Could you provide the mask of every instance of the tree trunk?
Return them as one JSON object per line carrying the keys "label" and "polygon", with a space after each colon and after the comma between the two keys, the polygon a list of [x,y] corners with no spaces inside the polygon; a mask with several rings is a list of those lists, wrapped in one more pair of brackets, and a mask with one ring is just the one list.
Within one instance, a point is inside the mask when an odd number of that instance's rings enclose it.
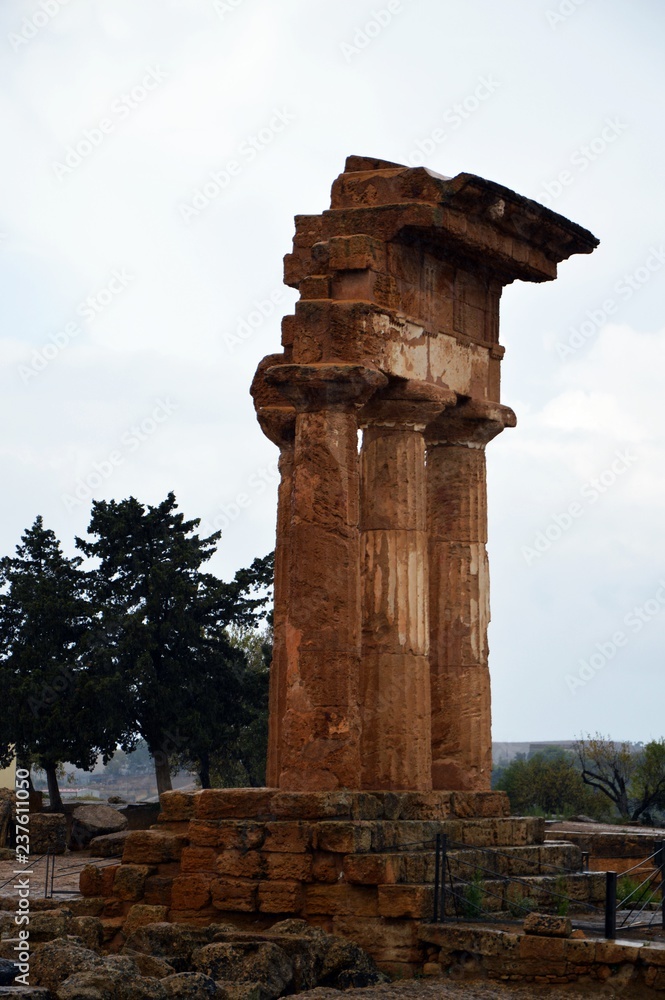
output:
{"label": "tree trunk", "polygon": [[49,798],[49,812],[59,813],[64,811],[63,804],[60,793],[57,776],[57,764],[45,764],[44,766],[47,782]]}
{"label": "tree trunk", "polygon": [[162,752],[158,752],[155,756],[154,760],[155,766],[155,772],[158,794],[160,795],[164,792],[172,790],[170,767],[167,755]]}
{"label": "tree trunk", "polygon": [[29,754],[22,751],[17,751],[16,758],[16,770],[26,770],[28,774],[29,791],[32,796],[35,792],[31,772],[31,763]]}
{"label": "tree trunk", "polygon": [[202,789],[211,788],[210,771],[210,763],[209,754],[203,753],[200,758],[199,777]]}

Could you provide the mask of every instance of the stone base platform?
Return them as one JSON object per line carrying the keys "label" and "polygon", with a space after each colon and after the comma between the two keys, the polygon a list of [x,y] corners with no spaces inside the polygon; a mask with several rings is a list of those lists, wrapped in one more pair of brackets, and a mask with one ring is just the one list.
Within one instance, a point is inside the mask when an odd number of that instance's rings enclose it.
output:
{"label": "stone base platform", "polygon": [[492,792],[355,792],[294,793],[268,789],[234,789],[164,793],[158,824],[150,830],[129,832],[121,864],[100,869],[90,866],[81,874],[82,895],[104,899],[102,914],[109,945],[120,948],[129,933],[141,924],[164,920],[202,925],[228,922],[248,930],[262,930],[287,917],[297,917],[358,942],[387,972],[412,975],[426,958],[418,936],[418,922],[431,919],[433,910],[434,840],[439,832],[470,849],[490,846],[543,851],[544,823],[538,818],[510,817],[507,796]]}

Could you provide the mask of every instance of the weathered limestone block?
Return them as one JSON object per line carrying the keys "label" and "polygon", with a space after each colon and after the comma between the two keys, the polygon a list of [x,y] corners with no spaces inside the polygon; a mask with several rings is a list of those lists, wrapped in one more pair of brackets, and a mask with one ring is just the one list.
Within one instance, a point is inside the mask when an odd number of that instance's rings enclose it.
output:
{"label": "weathered limestone block", "polygon": [[138,901],[144,896],[145,884],[147,877],[154,873],[154,868],[144,865],[129,864],[125,863],[119,866],[116,870],[113,886],[113,895],[124,901]]}
{"label": "weathered limestone block", "polygon": [[41,855],[49,851],[58,855],[65,853],[67,844],[67,822],[64,814],[39,813],[32,813],[30,817],[30,852],[34,855]]}
{"label": "weathered limestone block", "polygon": [[127,818],[117,810],[108,805],[90,805],[78,807],[72,814],[72,822],[69,841],[69,847],[73,850],[80,850],[88,846],[95,837],[120,832],[126,829],[128,823]]}
{"label": "weathered limestone block", "polygon": [[156,864],[178,860],[186,843],[186,839],[180,836],[154,831],[131,831],[127,838],[123,854],[123,864]]}
{"label": "weathered limestone block", "polygon": [[570,918],[532,912],[527,915],[523,925],[525,934],[537,935],[546,937],[569,938],[572,932],[572,924]]}

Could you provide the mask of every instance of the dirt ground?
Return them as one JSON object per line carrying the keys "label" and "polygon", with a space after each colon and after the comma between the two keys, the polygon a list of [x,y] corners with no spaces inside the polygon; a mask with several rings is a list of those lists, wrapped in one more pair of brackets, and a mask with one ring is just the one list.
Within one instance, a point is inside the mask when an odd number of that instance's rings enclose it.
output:
{"label": "dirt ground", "polygon": [[[55,869],[53,883],[53,893],[55,897],[66,898],[65,893],[78,892],[79,886],[79,874],[82,866],[89,863],[107,865],[110,860],[90,856],[87,851],[55,856]],[[33,867],[18,865],[13,861],[0,861],[0,897],[12,896],[16,894],[14,886],[17,877],[30,877],[31,898],[41,898],[45,896],[46,863],[44,858],[40,858]],[[21,875],[15,875],[20,870]],[[27,875],[28,870],[33,874]]]}

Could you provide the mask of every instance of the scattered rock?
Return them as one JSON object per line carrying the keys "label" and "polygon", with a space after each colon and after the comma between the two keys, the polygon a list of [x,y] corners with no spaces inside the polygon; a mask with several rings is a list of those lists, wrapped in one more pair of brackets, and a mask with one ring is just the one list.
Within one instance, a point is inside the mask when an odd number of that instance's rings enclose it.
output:
{"label": "scattered rock", "polygon": [[60,938],[43,944],[32,954],[30,976],[31,984],[44,987],[55,992],[60,984],[76,973],[101,967],[103,963],[101,958],[94,951],[73,943],[66,938]]}
{"label": "scattered rock", "polygon": [[101,921],[98,917],[85,915],[72,917],[69,926],[70,933],[75,935],[82,940],[84,947],[96,952],[100,951],[103,940],[103,926]]}
{"label": "scattered rock", "polygon": [[11,986],[19,972],[18,966],[16,966],[14,962],[0,958],[0,986]]}
{"label": "scattered rock", "polygon": [[319,985],[332,987],[340,990],[361,988],[378,984],[387,981],[388,977],[379,971],[374,962],[366,952],[352,941],[333,935],[326,935],[328,940],[319,979]]}
{"label": "scattered rock", "polygon": [[226,1000],[227,993],[211,978],[200,973],[179,973],[161,980],[168,1000]]}
{"label": "scattered rock", "polygon": [[166,1000],[164,989],[158,981],[132,975],[110,967],[103,967],[93,970],[76,973],[68,978],[57,992],[57,1000]]}
{"label": "scattered rock", "polygon": [[235,983],[227,981],[217,981],[217,985],[220,997],[224,1000],[265,1000],[268,995],[264,987],[258,983]]}
{"label": "scattered rock", "polygon": [[293,965],[285,951],[276,943],[265,941],[243,941],[241,942],[220,942],[212,943],[201,948],[192,955],[192,963],[197,970],[216,980],[228,980],[235,984],[260,984],[265,999],[279,997],[293,982]]}
{"label": "scattered rock", "polygon": [[133,933],[141,927],[163,921],[166,921],[168,910],[166,906],[151,905],[143,904],[135,904],[130,908],[123,925],[121,929],[126,939]]}
{"label": "scattered rock", "polygon": [[16,853],[15,849],[6,847],[0,847],[0,861],[13,861],[16,857]]}
{"label": "scattered rock", "polygon": [[162,959],[146,954],[133,951],[125,947],[122,954],[131,958],[137,966],[142,976],[155,978],[160,980],[173,975],[175,971],[173,965]]}
{"label": "scattered rock", "polygon": [[115,954],[104,957],[104,965],[115,972],[119,972],[128,977],[139,977],[141,974],[138,965],[131,956],[123,954]]}
{"label": "scattered rock", "polygon": [[190,971],[192,956],[195,950],[210,942],[212,936],[211,929],[160,922],[141,927],[129,936],[122,953],[135,951],[164,959],[170,963],[176,972]]}
{"label": "scattered rock", "polygon": [[45,942],[64,937],[69,932],[71,921],[71,913],[64,910],[55,910],[32,913],[30,917],[30,937],[31,943]]}
{"label": "scattered rock", "polygon": [[523,927],[525,934],[549,937],[566,938],[571,936],[572,930],[571,918],[533,912],[528,914],[524,921]]}
{"label": "scattered rock", "polygon": [[123,853],[126,840],[129,834],[129,830],[123,830],[116,833],[109,834],[95,837],[90,841],[89,846],[90,851],[96,857],[102,858],[115,857],[121,857]]}
{"label": "scattered rock", "polygon": [[73,850],[80,850],[88,846],[93,839],[102,835],[120,832],[127,828],[127,819],[111,806],[99,804],[79,807],[73,811],[69,847]]}

